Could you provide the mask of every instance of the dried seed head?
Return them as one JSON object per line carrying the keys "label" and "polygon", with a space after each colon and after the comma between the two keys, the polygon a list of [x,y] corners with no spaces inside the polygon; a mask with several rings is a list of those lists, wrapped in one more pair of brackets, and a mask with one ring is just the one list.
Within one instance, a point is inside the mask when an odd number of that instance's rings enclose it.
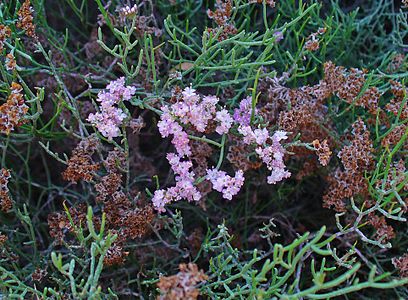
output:
{"label": "dried seed head", "polygon": [[33,14],[34,10],[31,6],[30,0],[25,0],[18,12],[19,21],[17,23],[17,27],[21,29],[25,30],[26,35],[30,37],[36,38],[35,27],[33,23]]}
{"label": "dried seed head", "polygon": [[323,141],[321,144],[319,140],[314,140],[312,143],[315,149],[318,156],[319,161],[322,166],[326,166],[329,163],[332,152],[330,150],[327,140],[323,140]]}
{"label": "dried seed head", "polygon": [[177,300],[188,299],[192,300],[197,299],[199,295],[199,290],[195,287],[198,283],[206,281],[209,277],[201,270],[199,270],[197,265],[193,263],[187,264],[180,264],[179,266],[180,272],[175,275],[166,277],[166,276],[160,277],[160,280],[157,284],[157,286],[162,294],[156,298],[159,300]]}
{"label": "dried seed head", "polygon": [[92,156],[99,145],[99,141],[96,136],[92,135],[87,138],[79,143],[75,149],[73,150],[72,155],[68,162],[68,167],[62,174],[64,180],[70,181],[73,183],[78,183],[81,179],[88,182],[91,182],[93,178],[93,173],[99,169],[99,164],[93,162]]}
{"label": "dried seed head", "polygon": [[8,135],[17,127],[25,123],[24,117],[27,113],[29,108],[25,103],[23,95],[21,92],[23,87],[17,83],[13,82],[11,86],[11,92],[7,99],[6,103],[2,104],[0,107],[0,132],[4,133]]}
{"label": "dried seed head", "polygon": [[11,177],[10,171],[4,168],[0,170],[0,206],[1,210],[5,212],[9,211],[12,207],[13,206],[12,201],[9,194],[8,184]]}
{"label": "dried seed head", "polygon": [[0,55],[4,48],[4,44],[7,38],[9,38],[11,35],[11,31],[9,27],[5,25],[1,24],[0,25]]}

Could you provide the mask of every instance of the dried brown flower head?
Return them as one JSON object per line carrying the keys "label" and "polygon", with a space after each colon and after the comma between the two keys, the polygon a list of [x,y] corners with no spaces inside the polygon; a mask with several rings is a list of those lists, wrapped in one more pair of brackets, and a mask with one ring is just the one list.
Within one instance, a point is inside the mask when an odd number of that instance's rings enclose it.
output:
{"label": "dried brown flower head", "polygon": [[25,30],[26,35],[30,37],[36,37],[35,29],[35,25],[33,23],[33,9],[31,6],[30,0],[25,0],[23,4],[21,6],[17,14],[18,14],[19,20],[17,23],[17,27],[21,29]]}
{"label": "dried brown flower head", "polygon": [[327,208],[334,207],[335,211],[342,212],[346,210],[344,200],[352,197],[358,194],[365,196],[368,194],[368,185],[363,173],[373,168],[373,148],[369,132],[365,127],[363,121],[359,120],[352,125],[353,140],[351,140],[349,145],[343,147],[338,156],[341,160],[345,170],[338,169],[326,178],[329,185],[326,193],[323,197],[323,206]]}
{"label": "dried brown flower head", "polygon": [[[397,144],[402,139],[404,135],[407,130],[407,126],[408,126],[406,123],[394,127],[386,136],[382,139],[381,144],[383,147],[391,147]],[[404,143],[407,144],[407,142]]]}
{"label": "dried brown flower head", "polygon": [[8,239],[9,238],[5,235],[1,233],[0,234],[0,247],[3,247],[6,242]]}
{"label": "dried brown flower head", "polygon": [[129,254],[129,252],[123,250],[122,246],[121,246],[117,244],[113,244],[108,250],[104,258],[104,264],[107,266],[120,265],[124,263],[126,258]]}
{"label": "dried brown flower head", "polygon": [[332,152],[331,152],[326,139],[322,142],[321,144],[319,140],[314,140],[312,143],[315,149],[318,156],[319,161],[322,166],[326,166],[329,163]]}
{"label": "dried brown flower head", "polygon": [[229,22],[232,14],[232,0],[216,0],[216,11],[207,10],[207,14],[209,18],[214,20],[217,25],[217,28],[207,28],[209,34],[216,35],[219,30],[222,30],[218,37],[218,40],[221,41],[227,39],[229,36],[234,35],[238,32],[235,26]]}
{"label": "dried brown flower head", "polygon": [[345,169],[345,171],[352,173],[360,173],[371,168],[373,164],[373,156],[372,154],[374,150],[372,144],[372,142],[370,138],[370,134],[365,125],[363,121],[360,119],[352,125],[352,131],[354,138],[350,141],[350,145],[346,146],[338,153],[338,157],[340,158]]}
{"label": "dried brown flower head", "polygon": [[13,54],[9,53],[6,55],[6,59],[5,66],[8,71],[14,71],[16,67],[16,62],[14,57]]}
{"label": "dried brown flower head", "polygon": [[132,239],[140,238],[146,235],[150,230],[150,225],[153,221],[155,214],[153,208],[150,206],[146,206],[140,209],[137,209],[126,212],[122,220],[122,232],[127,238]]}
{"label": "dried brown flower head", "polygon": [[9,194],[8,184],[11,177],[10,171],[4,168],[0,170],[0,206],[1,210],[5,212],[9,211],[12,207],[13,206],[12,201]]}
{"label": "dried brown flower head", "polygon": [[11,92],[7,99],[6,103],[2,104],[0,107],[0,132],[7,134],[7,135],[17,127],[25,123],[24,117],[27,113],[29,108],[25,103],[23,95],[21,92],[23,87],[17,83],[13,82],[11,86]]}
{"label": "dried brown flower head", "polygon": [[319,35],[323,35],[326,31],[326,28],[319,28],[317,32],[310,34],[305,44],[305,49],[309,50],[310,51],[316,51],[320,48],[319,39]]}
{"label": "dried brown flower head", "polygon": [[93,162],[92,157],[99,144],[99,141],[96,136],[92,135],[87,138],[81,141],[73,151],[70,159],[69,159],[67,168],[62,174],[64,180],[71,181],[72,183],[76,183],[81,179],[88,182],[91,182],[93,178],[93,173],[99,169],[99,164]]}
{"label": "dried brown flower head", "polygon": [[72,219],[73,224],[72,225],[65,211],[63,212],[55,212],[48,215],[48,220],[49,232],[50,236],[58,241],[62,241],[64,237],[67,232],[74,232],[74,225],[77,227],[81,227],[81,225],[85,224],[86,220],[86,205],[80,204],[75,207],[69,207],[68,211]]}
{"label": "dried brown flower head", "polygon": [[393,264],[396,269],[398,269],[401,277],[408,277],[408,252],[401,257],[399,258],[393,258],[392,261]]}
{"label": "dried brown flower head", "polygon": [[9,27],[5,25],[1,24],[0,25],[0,55],[4,48],[4,44],[7,38],[9,38],[11,35],[11,31]]}
{"label": "dried brown flower head", "polygon": [[385,107],[386,111],[390,112],[391,113],[395,116],[399,115],[401,111],[400,118],[402,120],[408,119],[408,106],[407,102],[403,102],[405,97],[406,91],[402,84],[398,82],[394,81],[390,81],[391,85],[391,91],[394,96],[391,100]]}
{"label": "dried brown flower head", "polygon": [[198,298],[199,294],[199,290],[195,287],[198,283],[206,281],[208,277],[201,269],[199,272],[198,266],[193,263],[189,263],[188,265],[184,264],[179,265],[180,272],[177,274],[169,277],[164,276],[160,277],[160,280],[157,285],[160,290],[161,295],[156,298],[159,300],[193,300]]}
{"label": "dried brown flower head", "polygon": [[361,70],[353,68],[348,70],[340,66],[335,66],[330,60],[324,64],[324,70],[325,76],[324,81],[330,92],[336,95],[341,99],[350,104],[366,108],[371,114],[375,115],[378,109],[378,104],[380,93],[376,87],[371,87],[364,91],[364,93],[358,98],[366,82],[365,75],[366,77],[367,70]]}
{"label": "dried brown flower head", "polygon": [[31,276],[32,280],[39,283],[42,282],[47,275],[48,273],[46,269],[36,268],[34,272],[33,272]]}
{"label": "dried brown flower head", "polygon": [[395,233],[393,227],[392,227],[388,225],[384,216],[379,217],[373,213],[370,213],[368,217],[368,223],[374,227],[375,231],[375,237],[377,240],[381,240],[382,242],[386,242],[391,239],[395,238]]}

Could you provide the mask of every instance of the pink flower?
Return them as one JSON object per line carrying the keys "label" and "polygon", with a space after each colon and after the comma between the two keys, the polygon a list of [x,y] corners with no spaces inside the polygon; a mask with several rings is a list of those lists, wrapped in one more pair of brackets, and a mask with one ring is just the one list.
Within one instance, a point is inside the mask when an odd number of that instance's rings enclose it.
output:
{"label": "pink flower", "polygon": [[[252,109],[252,98],[253,97],[249,96],[247,98],[243,99],[240,103],[239,108],[234,109],[234,116],[233,114],[234,121],[238,123],[239,124],[246,126],[246,125],[250,125],[250,121]],[[257,111],[255,107],[255,109],[255,114]]]}
{"label": "pink flower", "polygon": [[259,147],[255,150],[258,155],[266,165],[268,169],[272,171],[270,176],[267,177],[268,184],[275,184],[278,182],[290,177],[291,173],[285,169],[286,167],[284,163],[284,153],[285,151],[283,147],[280,143],[281,140],[287,139],[286,132],[280,131],[276,131],[272,137],[272,145],[264,147]]}
{"label": "pink flower", "polygon": [[219,101],[217,97],[213,96],[207,96],[200,100],[200,96],[196,94],[195,90],[190,87],[185,89],[182,93],[183,97],[183,101],[171,105],[169,109],[172,115],[178,118],[182,124],[189,124],[193,125],[198,132],[204,132],[207,126],[209,120],[212,118],[216,111],[216,105]]}
{"label": "pink flower", "polygon": [[[212,119],[216,111],[216,105],[219,101],[217,97],[213,96],[207,96],[202,99],[200,97],[191,87],[187,87],[182,93],[183,96],[182,101],[161,108],[162,112],[161,119],[158,123],[158,127],[162,137],[168,137],[169,135],[173,135],[172,143],[180,156],[191,155],[191,150],[189,144],[188,135],[180,124],[188,125],[191,124],[199,132],[205,132],[209,120]],[[229,126],[225,122],[223,126]]]}
{"label": "pink flower", "polygon": [[[242,126],[242,125],[238,127],[238,132],[244,136],[243,141],[247,144],[256,144],[259,146],[254,150],[266,165],[269,170],[272,171],[270,176],[267,177],[268,184],[275,184],[278,182],[290,177],[291,173],[285,169],[286,167],[283,160],[285,151],[283,147],[280,143],[283,140],[287,139],[287,133],[283,131],[276,131],[272,137],[269,136],[269,131],[265,128],[252,130],[251,126]],[[272,145],[268,145],[267,142],[268,140],[272,140]]]}
{"label": "pink flower", "polygon": [[166,204],[184,199],[188,201],[199,201],[201,198],[201,194],[194,185],[194,180],[195,173],[189,170],[193,166],[191,161],[181,161],[181,157],[173,153],[169,153],[167,157],[172,169],[176,176],[175,177],[176,185],[165,190],[157,190],[154,194],[152,201],[154,206],[159,212],[163,212]]}
{"label": "pink flower", "polygon": [[244,136],[244,140],[243,138],[244,143],[249,144],[255,143],[259,145],[264,145],[269,137],[269,133],[267,129],[265,129],[267,128],[251,130],[253,129],[249,126],[242,126],[242,125],[238,127],[238,132]]}
{"label": "pink flower", "polygon": [[233,122],[233,120],[231,116],[226,109],[222,109],[221,111],[217,111],[216,114],[216,118],[214,119],[220,123],[215,129],[217,133],[221,135],[224,134],[228,133],[229,129],[230,129]]}
{"label": "pink flower", "polygon": [[87,119],[92,125],[96,126],[103,136],[107,137],[110,140],[120,135],[120,131],[119,127],[121,126],[123,121],[127,116],[122,110],[114,105],[122,101],[131,99],[135,92],[135,87],[125,87],[124,76],[118,79],[109,83],[106,88],[107,90],[99,92],[98,95],[97,101],[101,103],[100,112],[90,114]]}
{"label": "pink flower", "polygon": [[213,189],[223,194],[223,198],[230,200],[232,200],[232,197],[238,193],[243,185],[244,181],[243,171],[239,170],[235,173],[235,177],[232,177],[226,174],[226,172],[218,170],[214,168],[212,170],[208,169],[206,179],[210,181],[213,185]]}
{"label": "pink flower", "polygon": [[119,126],[121,125],[123,120],[126,118],[126,114],[119,108],[112,106],[104,107],[102,106],[101,112],[93,114],[93,112],[89,115],[87,120],[97,127],[101,134],[111,140],[115,137],[119,136],[120,134]]}
{"label": "pink flower", "polygon": [[161,119],[158,123],[158,128],[160,133],[163,137],[167,137],[173,134],[172,143],[176,149],[177,153],[181,156],[190,155],[191,151],[189,144],[188,134],[184,131],[180,124],[175,121],[173,116],[169,112],[168,107],[162,107],[163,114],[161,115]]}

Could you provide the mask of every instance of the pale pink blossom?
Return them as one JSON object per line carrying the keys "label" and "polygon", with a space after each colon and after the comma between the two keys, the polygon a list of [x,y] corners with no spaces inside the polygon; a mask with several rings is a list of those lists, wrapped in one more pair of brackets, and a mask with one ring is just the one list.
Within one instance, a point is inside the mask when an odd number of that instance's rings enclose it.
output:
{"label": "pale pink blossom", "polygon": [[291,176],[291,173],[285,169],[286,167],[284,163],[284,153],[285,151],[283,147],[280,143],[281,140],[287,139],[286,132],[280,131],[276,131],[272,137],[272,144],[265,147],[259,147],[255,150],[258,155],[266,165],[271,172],[270,176],[267,177],[268,184],[275,184]]}
{"label": "pale pink blossom", "polygon": [[[161,108],[162,112],[161,118],[158,123],[158,127],[162,137],[167,137],[173,134],[172,143],[180,156],[190,155],[191,153],[188,136],[181,124],[187,125],[191,124],[198,132],[204,132],[208,124],[209,120],[213,118],[216,113],[216,105],[219,101],[217,97],[213,96],[200,97],[193,88],[189,87],[182,91],[182,99],[178,102]],[[224,126],[228,126],[226,123]]]}
{"label": "pale pink blossom", "polygon": [[110,140],[120,135],[119,127],[122,123],[123,120],[127,117],[125,113],[119,108],[112,106],[102,107],[101,112],[96,113],[92,113],[89,115],[87,120],[95,126],[97,127],[98,131],[100,131],[102,135],[106,137]]}
{"label": "pale pink blossom", "polygon": [[162,112],[161,119],[158,123],[158,128],[160,133],[163,137],[167,137],[171,135],[173,136],[172,143],[176,149],[177,153],[181,156],[190,155],[191,153],[191,149],[189,145],[189,140],[188,135],[183,129],[181,125],[177,123],[173,116],[170,113],[167,107],[162,107]]}
{"label": "pale pink blossom", "polygon": [[217,191],[222,193],[224,198],[228,200],[232,200],[232,197],[238,193],[243,185],[244,181],[243,171],[239,170],[236,172],[234,177],[227,175],[226,172],[218,170],[214,168],[212,169],[208,169],[206,179],[212,183],[213,189]]}
{"label": "pale pink blossom", "polygon": [[259,145],[264,145],[269,137],[269,133],[267,129],[266,128],[253,130],[250,125],[249,126],[242,125],[238,127],[238,132],[244,136],[243,142],[247,144],[251,144],[255,143]]}
{"label": "pale pink blossom", "polygon": [[194,172],[190,170],[193,166],[191,161],[182,161],[180,156],[173,153],[168,153],[167,158],[175,175],[176,185],[165,190],[162,189],[155,191],[152,201],[155,208],[160,212],[165,211],[164,206],[169,203],[182,200],[193,201],[199,201],[201,198],[201,194],[194,185]]}
{"label": "pale pink blossom", "polygon": [[[249,96],[248,97],[244,99],[240,102],[239,107],[234,110],[234,114],[233,117],[235,122],[241,125],[245,126],[250,125],[250,121],[252,110],[252,98],[253,97]],[[255,107],[255,113],[257,113],[257,109]]]}
{"label": "pale pink blossom", "polygon": [[232,117],[226,109],[222,109],[222,110],[216,112],[216,121],[219,122],[219,123],[215,130],[220,135],[228,133],[228,132],[232,125],[233,121]]}
{"label": "pale pink blossom", "polygon": [[96,127],[101,134],[110,140],[120,135],[120,130],[119,128],[127,117],[123,110],[115,106],[117,104],[121,101],[130,100],[135,92],[135,88],[130,86],[126,87],[124,76],[114,81],[111,81],[107,86],[105,91],[99,92],[96,100],[100,103],[100,112],[90,114],[87,119],[90,123]]}
{"label": "pale pink blossom", "polygon": [[[244,143],[249,144],[256,144],[259,146],[254,150],[257,154],[266,165],[269,170],[271,171],[271,175],[267,177],[268,184],[275,184],[278,182],[290,177],[291,173],[285,169],[286,167],[284,163],[284,155],[285,151],[283,147],[280,143],[283,140],[287,139],[287,133],[283,131],[276,131],[271,138],[266,128],[253,130],[250,126],[242,126],[242,125],[238,127],[238,132],[243,135],[243,139]],[[271,146],[266,142],[272,141]]]}

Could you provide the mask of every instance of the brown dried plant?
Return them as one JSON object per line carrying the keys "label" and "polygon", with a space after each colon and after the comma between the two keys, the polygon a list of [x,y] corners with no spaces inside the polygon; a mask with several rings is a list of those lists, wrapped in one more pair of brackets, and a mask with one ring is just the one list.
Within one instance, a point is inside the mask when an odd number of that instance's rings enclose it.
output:
{"label": "brown dried plant", "polygon": [[68,162],[68,165],[66,169],[62,174],[64,180],[69,181],[73,183],[77,183],[82,180],[89,182],[93,181],[94,174],[99,168],[99,164],[93,162],[92,156],[96,150],[99,144],[99,141],[97,137],[92,135],[87,138],[81,141],[73,151],[71,157]]}
{"label": "brown dried plant", "polygon": [[395,268],[398,269],[401,277],[408,277],[408,253],[407,253],[402,256],[402,257],[393,259],[392,262]]}
{"label": "brown dried plant", "polygon": [[7,38],[9,38],[11,35],[11,30],[8,26],[1,24],[0,25],[0,55],[4,48],[4,44]]}
{"label": "brown dried plant", "polygon": [[343,147],[338,156],[341,160],[344,170],[338,169],[327,177],[328,186],[326,194],[323,197],[323,206],[327,208],[333,207],[338,212],[346,211],[344,200],[359,194],[364,195],[368,195],[368,186],[364,175],[365,171],[371,170],[373,166],[373,150],[372,142],[370,138],[370,134],[362,120],[357,120],[352,126],[352,132],[353,138],[349,141],[349,145]]}
{"label": "brown dried plant", "polygon": [[220,29],[221,31],[218,37],[218,41],[222,41],[228,38],[229,36],[234,35],[238,32],[234,24],[230,23],[230,19],[232,14],[232,10],[233,8],[231,0],[216,0],[216,11],[207,10],[207,14],[209,18],[214,20],[217,25],[217,28],[208,28],[208,33],[215,35]]}
{"label": "brown dried plant", "polygon": [[30,37],[35,38],[37,37],[35,31],[35,26],[33,23],[33,13],[34,11],[31,5],[31,4],[30,0],[25,0],[23,4],[21,6],[17,14],[19,18],[17,25],[18,28],[25,30],[26,35]]}
{"label": "brown dried plant", "polygon": [[10,192],[8,186],[9,180],[11,177],[10,171],[4,168],[2,168],[0,172],[0,207],[2,211],[6,212],[12,209],[13,204],[11,199],[9,193]]}
{"label": "brown dried plant", "polygon": [[198,283],[206,281],[209,277],[201,270],[199,270],[197,265],[193,263],[187,264],[180,264],[179,267],[180,271],[176,275],[165,277],[167,276],[162,276],[157,284],[157,286],[162,294],[156,298],[159,300],[193,300],[198,299],[199,291],[196,287]]}
{"label": "brown dried plant", "polygon": [[17,127],[22,125],[27,121],[23,119],[27,113],[29,108],[25,103],[21,85],[17,83],[13,82],[11,86],[11,91],[8,97],[6,102],[0,106],[0,132],[8,135]]}

